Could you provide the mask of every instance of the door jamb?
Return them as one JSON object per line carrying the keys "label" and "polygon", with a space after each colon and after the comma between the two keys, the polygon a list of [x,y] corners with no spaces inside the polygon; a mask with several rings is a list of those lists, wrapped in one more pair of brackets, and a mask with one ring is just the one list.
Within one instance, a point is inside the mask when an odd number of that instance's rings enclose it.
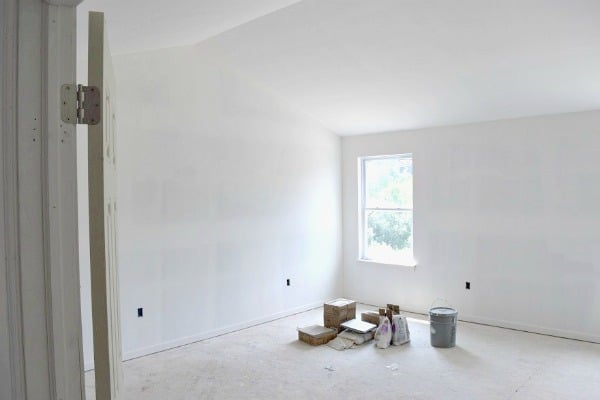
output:
{"label": "door jamb", "polygon": [[54,377],[55,388],[58,398],[83,398],[85,389],[82,342],[78,238],[77,186],[76,125],[61,122],[60,86],[65,83],[76,83],[76,9],[72,2],[47,1],[45,5],[44,29],[45,65],[43,72],[45,76],[45,115],[44,122],[46,130],[42,156],[44,196],[44,242],[46,273],[47,308],[51,317],[48,321],[48,332],[53,342],[51,346]]}
{"label": "door jamb", "polygon": [[0,128],[1,132],[0,140],[2,144],[0,148],[2,152],[2,162],[0,166],[0,186],[2,193],[2,215],[0,219],[2,223],[3,249],[2,269],[5,274],[6,296],[5,302],[6,306],[6,325],[8,333],[8,346],[10,375],[7,390],[12,398],[18,399],[25,398],[25,373],[22,326],[21,289],[19,265],[19,248],[18,185],[17,116],[17,109],[18,97],[17,89],[19,0],[6,0],[3,5],[2,57],[1,96],[0,100],[2,116]]}
{"label": "door jamb", "polygon": [[59,89],[62,83],[75,83],[76,47],[76,6],[81,0],[4,0],[2,41],[2,120],[0,134],[2,159],[0,167],[1,217],[4,256],[1,261],[6,280],[5,296],[10,354],[10,398],[70,399],[79,400],[86,398],[83,371],[77,219],[77,173],[75,125],[68,126],[60,121]]}

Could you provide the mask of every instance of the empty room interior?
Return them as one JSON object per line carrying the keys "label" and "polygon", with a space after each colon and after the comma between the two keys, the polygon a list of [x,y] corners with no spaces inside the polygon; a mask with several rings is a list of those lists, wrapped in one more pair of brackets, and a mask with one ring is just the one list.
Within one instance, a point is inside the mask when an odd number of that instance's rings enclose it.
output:
{"label": "empty room interior", "polygon": [[[71,125],[75,176],[74,221],[77,290],[70,304],[79,314],[69,322],[76,333],[69,345],[48,352],[49,387],[58,394],[73,377],[59,375],[70,356],[76,363],[76,397],[36,397],[33,382],[36,348],[30,343],[55,343],[60,319],[54,291],[61,279],[45,262],[46,312],[33,315],[26,253],[12,275],[9,256],[1,285],[0,317],[9,322],[0,327],[1,399],[343,399],[600,399],[600,2],[596,0],[362,0],[128,0],[73,0],[76,83],[92,84],[96,21],[104,21],[104,79],[108,79],[107,60],[111,59],[115,89],[101,108],[101,132],[90,122]],[[114,183],[115,191],[99,219],[94,197]],[[21,302],[21,329],[11,327],[10,310],[14,293]],[[42,254],[52,258],[53,219],[39,232],[50,244]],[[27,329],[28,319],[43,320],[53,334]],[[10,255],[10,224],[4,224],[4,251]],[[53,150],[41,141],[41,160],[51,159]],[[96,224],[106,228],[106,243],[98,244]],[[22,200],[27,174],[14,181]],[[5,195],[1,204],[9,222],[11,196]],[[30,215],[22,211],[18,220],[22,236]],[[97,165],[105,168],[101,187],[95,180]],[[93,154],[98,137],[111,145]],[[22,354],[22,380],[12,367]],[[19,74],[27,52],[18,46]],[[49,173],[44,187],[51,191],[53,174]],[[3,40],[11,23],[3,17]],[[21,0],[21,6],[43,0]],[[9,282],[21,282],[13,292]]]}

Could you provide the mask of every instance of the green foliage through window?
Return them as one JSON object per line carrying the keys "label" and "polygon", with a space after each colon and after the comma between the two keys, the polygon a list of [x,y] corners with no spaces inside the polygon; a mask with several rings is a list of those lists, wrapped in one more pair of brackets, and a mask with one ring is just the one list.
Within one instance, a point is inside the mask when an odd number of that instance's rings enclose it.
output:
{"label": "green foliage through window", "polygon": [[400,212],[374,211],[369,211],[367,218],[368,235],[367,236],[368,244],[371,245],[375,243],[388,246],[395,250],[402,250],[412,247],[412,213]]}
{"label": "green foliage through window", "polygon": [[413,182],[412,155],[405,155],[370,158],[362,160],[363,176],[363,225],[363,258],[384,262],[399,263],[401,259],[412,258],[413,234]]}

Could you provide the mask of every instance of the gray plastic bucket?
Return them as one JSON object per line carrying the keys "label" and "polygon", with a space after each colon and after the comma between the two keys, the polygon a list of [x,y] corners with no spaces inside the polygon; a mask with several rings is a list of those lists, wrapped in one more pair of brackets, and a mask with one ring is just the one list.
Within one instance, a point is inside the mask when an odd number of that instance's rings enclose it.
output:
{"label": "gray plastic bucket", "polygon": [[433,347],[447,348],[454,347],[456,343],[456,326],[458,313],[455,309],[448,307],[434,307],[429,310],[430,320],[430,342]]}

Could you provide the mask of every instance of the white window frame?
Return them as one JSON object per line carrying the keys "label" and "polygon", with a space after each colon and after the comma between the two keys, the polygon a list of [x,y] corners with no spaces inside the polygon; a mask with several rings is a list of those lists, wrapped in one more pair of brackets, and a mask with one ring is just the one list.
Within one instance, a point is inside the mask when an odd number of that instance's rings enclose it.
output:
{"label": "white window frame", "polygon": [[[368,161],[394,158],[395,159],[409,159],[413,164],[413,153],[400,153],[402,154],[383,155],[359,157],[358,161],[359,167],[359,221],[358,225],[359,229],[359,261],[363,262],[380,264],[397,265],[411,267],[416,267],[416,262],[414,259],[414,203],[412,208],[375,208],[366,206],[366,162]],[[387,262],[383,260],[375,260],[367,258],[365,254],[367,246],[366,223],[366,219],[368,211],[411,212],[413,217],[413,245],[411,249],[412,255],[399,264]],[[414,173],[413,175],[413,191],[414,189]],[[414,190],[413,195],[414,198]]]}

